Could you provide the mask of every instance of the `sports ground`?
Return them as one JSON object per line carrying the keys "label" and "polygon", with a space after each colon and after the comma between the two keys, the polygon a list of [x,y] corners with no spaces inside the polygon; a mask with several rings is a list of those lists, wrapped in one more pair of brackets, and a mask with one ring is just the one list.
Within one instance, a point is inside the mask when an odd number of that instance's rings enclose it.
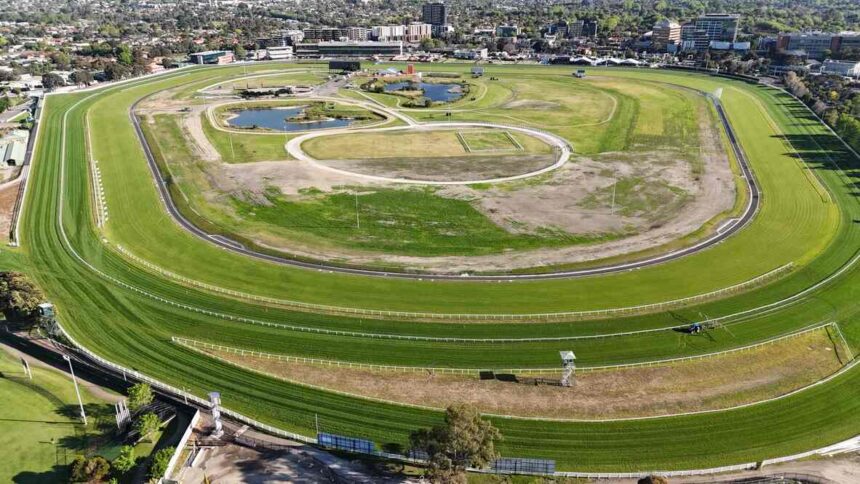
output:
{"label": "sports ground", "polygon": [[[610,413],[593,412],[593,399],[554,415],[540,399],[576,400],[595,386],[657,380],[637,367],[582,374],[583,386],[526,395],[534,406],[485,409],[504,436],[502,456],[555,459],[559,470],[600,472],[695,469],[758,461],[827,446],[860,434],[860,374],[852,356],[860,350],[857,177],[860,160],[800,103],[778,90],[731,79],[663,70],[589,69],[587,80],[573,80],[569,68],[546,66],[489,66],[483,79],[470,79],[467,65],[432,66],[470,83],[467,96],[446,106],[403,108],[401,96],[343,88],[326,96],[331,110],[378,111],[380,119],[292,143],[323,167],[313,172],[287,148],[300,134],[231,129],[218,125],[219,108],[199,91],[250,82],[325,83],[321,64],[265,64],[243,67],[193,68],[96,90],[48,96],[40,118],[38,140],[19,233],[20,249],[2,251],[3,264],[33,275],[57,307],[61,326],[77,343],[104,358],[199,396],[218,389],[226,408],[286,431],[313,437],[316,429],[370,439],[388,450],[404,449],[410,431],[439,422],[444,398],[424,403],[398,396],[422,385],[420,378],[391,378],[392,370],[440,375],[432,384],[479,403],[486,388],[513,402],[517,384],[482,386],[477,371],[549,376],[560,367],[559,350],[575,350],[579,370],[698,356],[703,358],[663,364],[665,381],[685,382],[700,392],[690,396],[677,384],[651,388],[672,398],[671,406],[651,395],[646,406],[626,405],[620,390]],[[697,244],[743,214],[752,196],[710,96],[716,95],[755,179],[760,198],[750,219],[723,240],[680,257],[632,270],[580,277],[518,279],[514,277],[646,260]],[[496,182],[492,179],[537,171],[556,163],[549,139],[565,140],[573,149],[563,167],[519,180]],[[412,183],[439,175],[435,162],[454,180],[471,182],[454,189]],[[218,241],[253,252],[316,266],[312,269],[252,256],[213,243]],[[202,232],[216,237],[205,240],[176,222],[165,201]],[[726,377],[706,388],[694,375],[724,369]],[[700,187],[713,172],[727,188],[711,194]],[[135,115],[157,167],[154,173],[135,129]],[[702,199],[724,201],[714,212],[693,210]],[[421,277],[454,266],[455,279]],[[368,381],[367,392],[329,376]],[[684,331],[696,321],[712,326],[701,335]],[[657,231],[682,217],[688,224],[663,233]],[[590,215],[558,225],[556,221],[570,213]],[[492,280],[471,280],[462,273],[501,276]],[[370,274],[381,269],[410,275],[393,277]],[[162,180],[171,200],[164,200],[154,180]],[[806,365],[809,372],[784,372],[780,368]],[[409,183],[389,183],[372,177],[407,179]],[[262,365],[262,359],[283,361],[282,365]]]}

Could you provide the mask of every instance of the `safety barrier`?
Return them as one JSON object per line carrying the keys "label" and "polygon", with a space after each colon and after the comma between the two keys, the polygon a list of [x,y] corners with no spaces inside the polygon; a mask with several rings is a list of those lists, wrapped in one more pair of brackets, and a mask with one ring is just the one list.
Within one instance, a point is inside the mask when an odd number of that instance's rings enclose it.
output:
{"label": "safety barrier", "polygon": [[[489,371],[519,374],[535,374],[550,373],[557,374],[561,371],[559,366],[539,368],[495,368],[491,367],[473,368],[434,367],[418,366],[387,365],[323,359],[272,353],[233,347],[180,337],[172,336],[171,342],[196,350],[205,349],[262,359],[356,369],[362,369],[382,371],[458,374],[475,374],[482,371]],[[839,331],[838,324],[833,322],[814,325],[771,339],[741,347],[704,354],[623,364],[577,367],[576,372],[582,373],[589,372],[660,366],[670,364],[716,357],[723,355],[753,350],[788,339],[800,336],[829,327],[835,327]]]}

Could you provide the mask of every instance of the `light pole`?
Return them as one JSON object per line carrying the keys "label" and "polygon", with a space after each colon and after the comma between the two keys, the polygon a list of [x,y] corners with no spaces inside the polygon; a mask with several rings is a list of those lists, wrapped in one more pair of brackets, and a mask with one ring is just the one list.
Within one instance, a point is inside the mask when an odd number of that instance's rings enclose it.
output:
{"label": "light pole", "polygon": [[69,355],[63,355],[63,359],[68,362],[74,385],[80,409],[80,414],[82,419],[85,426],[87,425],[87,420],[79,389],[77,381],[74,372],[71,359]]}

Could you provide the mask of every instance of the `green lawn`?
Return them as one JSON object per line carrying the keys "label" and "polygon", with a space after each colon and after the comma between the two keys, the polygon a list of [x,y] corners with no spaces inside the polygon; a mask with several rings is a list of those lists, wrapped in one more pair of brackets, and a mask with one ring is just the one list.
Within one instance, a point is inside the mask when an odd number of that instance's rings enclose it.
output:
{"label": "green lawn", "polygon": [[[712,317],[758,307],[805,289],[843,267],[860,243],[860,208],[851,184],[860,164],[821,126],[785,95],[739,82],[673,72],[615,69],[595,72],[636,82],[673,83],[708,91],[727,84],[760,99],[763,109],[739,91],[724,90],[723,101],[764,191],[763,205],[753,224],[718,246],[678,261],[629,273],[570,280],[500,283],[406,281],[284,268],[228,253],[182,233],[164,213],[128,121],[127,108],[139,97],[177,83],[170,77],[101,92],[72,109],[87,93],[48,97],[22,226],[23,268],[40,282],[57,306],[62,323],[78,341],[107,358],[202,395],[214,388],[221,389],[225,406],[285,429],[312,435],[317,417],[323,431],[366,437],[390,446],[405,445],[410,430],[440,422],[440,413],[373,402],[284,383],[210,359],[170,343],[170,335],[197,337],[239,347],[276,348],[278,352],[332,354],[344,359],[478,366],[493,361],[509,366],[547,364],[557,358],[557,350],[573,348],[588,364],[642,360],[735,347],[825,320],[838,321],[855,353],[860,346],[860,310],[856,296],[860,273],[854,268],[792,305],[734,320],[730,330],[692,341],[672,330],[586,340],[510,342],[498,338],[550,336],[569,337],[681,325],[707,314]],[[561,422],[495,418],[505,438],[500,450],[504,456],[554,458],[561,470],[606,470],[679,469],[730,464],[795,453],[860,434],[860,371],[855,367],[829,382],[785,399],[746,408],[703,415],[616,422]],[[222,286],[306,302],[374,308],[455,312],[520,313],[629,305],[689,295],[743,281],[793,260],[796,271],[769,286],[694,307],[630,318],[551,324],[451,324],[314,314],[241,301],[184,286],[131,264],[109,248],[116,244],[179,274]],[[94,136],[94,148],[102,169],[111,217],[104,235],[91,226],[82,120],[88,110],[96,133],[111,133],[110,137]],[[483,343],[397,340],[319,332],[331,329],[393,334],[491,338]],[[487,75],[548,77],[570,75],[562,68],[492,66]],[[182,80],[203,84],[240,72],[239,68],[187,70]],[[831,192],[833,203],[825,202],[804,172],[808,169]],[[303,327],[291,329],[263,326],[230,319],[238,317]],[[65,138],[62,131],[65,113],[69,122]],[[778,135],[791,139],[790,150]],[[186,309],[164,301],[182,301]],[[200,312],[218,311],[229,318]],[[61,200],[63,220],[56,218]]]}
{"label": "green lawn", "polygon": [[32,381],[25,375],[20,361],[0,348],[0,429],[0,447],[4,455],[4,463],[0,468],[0,482],[30,483],[64,482],[68,471],[66,464],[71,462],[77,454],[96,454],[111,458],[115,457],[119,444],[102,435],[115,429],[112,404],[97,398],[82,383],[81,392],[89,420],[87,427],[80,422],[77,399],[70,376],[52,369],[43,368],[33,359],[28,357],[33,375]]}
{"label": "green lawn", "polygon": [[[447,130],[428,131],[406,130],[361,133],[357,132],[312,138],[302,144],[302,149],[315,158],[323,160],[334,159],[420,158],[425,157],[469,157],[468,153],[458,136],[463,135],[470,145],[475,141],[474,151],[485,150],[500,143],[503,148],[516,151],[517,147],[504,131],[491,129]],[[540,139],[521,133],[515,133],[516,139],[526,153],[543,154],[551,152],[551,147]]]}
{"label": "green lawn", "polygon": [[498,252],[502,249],[525,249],[546,246],[558,246],[592,241],[596,238],[579,237],[548,229],[535,235],[511,234],[494,223],[476,209],[469,201],[447,198],[435,194],[433,189],[359,189],[360,193],[357,197],[350,193],[318,194],[309,199],[294,202],[274,191],[269,193],[266,204],[254,204],[238,199],[233,200],[236,211],[243,219],[253,220],[255,224],[266,223],[302,239],[303,232],[319,239],[318,243],[339,245],[377,252],[427,256],[452,254],[477,255]]}

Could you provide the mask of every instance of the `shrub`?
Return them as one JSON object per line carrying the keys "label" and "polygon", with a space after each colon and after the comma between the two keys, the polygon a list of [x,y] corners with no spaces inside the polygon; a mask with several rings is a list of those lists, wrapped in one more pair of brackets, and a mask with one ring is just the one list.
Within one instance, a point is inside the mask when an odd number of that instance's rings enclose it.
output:
{"label": "shrub", "polygon": [[158,479],[164,476],[169,462],[175,451],[175,447],[169,447],[158,450],[154,455],[149,470],[149,477],[152,479]]}

